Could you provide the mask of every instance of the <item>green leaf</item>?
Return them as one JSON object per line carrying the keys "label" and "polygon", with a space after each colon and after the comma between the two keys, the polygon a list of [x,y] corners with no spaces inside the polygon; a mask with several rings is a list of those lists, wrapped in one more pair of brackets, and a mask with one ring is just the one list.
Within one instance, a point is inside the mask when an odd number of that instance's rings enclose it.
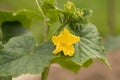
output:
{"label": "green leaf", "polygon": [[70,70],[76,73],[79,71],[80,67],[81,66],[75,63],[68,57],[62,56],[60,56],[55,58],[50,62],[55,63],[57,63],[61,65],[61,66]]}
{"label": "green leaf", "polygon": [[21,24],[25,26],[23,27],[30,27],[30,22],[32,21],[32,17],[35,17],[36,15],[36,13],[32,11],[29,11],[25,9],[24,10],[20,10],[16,12],[0,11],[0,24],[1,24],[6,21],[20,21],[18,22],[23,23]]}
{"label": "green leaf", "polygon": [[42,5],[42,9],[44,12],[46,16],[49,23],[54,23],[58,21],[59,19],[58,15],[59,13],[58,9],[57,11],[55,4],[56,6],[56,1],[54,0],[44,0]]}
{"label": "green leaf", "polygon": [[[41,15],[41,13],[38,13],[34,11],[30,11],[25,9],[23,10],[19,10],[15,12],[1,11],[0,12],[0,26],[4,27],[7,26],[9,27],[13,26],[14,27],[18,27],[19,25],[19,28],[22,27],[20,28],[22,29],[15,28],[17,29],[16,32],[21,33],[21,31],[23,28],[23,27],[31,32],[34,37],[38,40],[38,42],[42,43],[43,41],[43,27],[44,23],[43,18]],[[5,28],[3,29],[7,31],[9,29]],[[5,22],[11,22],[8,24],[9,23],[6,24]],[[2,35],[3,38],[5,35]],[[18,22],[17,24],[15,23]],[[8,34],[7,32],[6,34]],[[14,34],[14,31],[13,32]]]}
{"label": "green leaf", "polygon": [[51,39],[51,35],[52,37],[56,32],[58,28],[59,30],[60,24],[59,22],[55,22],[57,23],[49,24],[48,29],[47,35],[48,33],[47,37],[49,41]]}
{"label": "green leaf", "polygon": [[83,64],[83,68],[84,67],[88,68],[93,62],[93,60],[91,59],[87,61]]}
{"label": "green leaf", "polygon": [[92,10],[86,9],[85,9],[80,10],[84,13],[83,16],[83,17],[88,18],[91,16],[92,12]]}
{"label": "green leaf", "polygon": [[2,37],[2,41],[4,42],[7,42],[11,37],[18,36],[26,34],[28,34],[29,31],[25,28],[23,27],[21,23],[17,21],[12,22],[6,21],[8,22],[4,22],[1,26],[3,39]]}
{"label": "green leaf", "polygon": [[101,42],[101,38],[98,32],[96,27],[92,24],[89,23],[89,24],[84,25],[80,27],[77,27],[80,29],[76,29],[75,33],[80,36],[80,42],[76,43],[75,46],[75,54],[72,58],[73,61],[78,64],[82,66],[86,65],[87,64],[86,62],[92,59],[96,58],[101,60],[101,61],[109,66],[109,65],[106,58],[104,51],[104,48]]}
{"label": "green leaf", "polygon": [[84,25],[76,27],[76,31],[75,29],[70,31],[72,31],[72,32],[78,36],[80,36],[80,42],[79,42],[74,45],[75,49],[75,52],[73,56],[72,57],[66,56],[63,55],[63,51],[62,54],[57,55],[53,58],[52,63],[57,63],[66,68],[76,73],[80,70],[80,68],[84,67],[88,67],[93,63],[93,59],[95,59],[95,58],[100,60],[108,66],[110,67],[109,63],[108,63],[104,52],[104,48],[101,42],[101,38],[95,26],[94,25],[89,23],[89,24]]}
{"label": "green leaf", "polygon": [[56,0],[44,0],[44,5],[45,3],[47,8],[47,5],[49,9],[51,6],[51,8],[54,7],[55,3],[56,5]]}
{"label": "green leaf", "polygon": [[51,42],[47,42],[43,44],[37,46],[37,44],[34,38],[27,36],[19,36],[21,37],[16,37],[9,40],[7,44],[5,44],[5,48],[1,50],[0,55],[0,75],[12,75],[13,77],[16,76],[27,73],[36,74],[41,73],[44,69],[45,67],[49,65],[52,55],[53,55],[52,52],[54,48],[53,44]]}
{"label": "green leaf", "polygon": [[53,34],[55,34],[56,30],[60,27],[59,17],[61,13],[59,9],[58,11],[58,8],[56,6],[56,0],[43,0],[42,5],[42,9],[47,19],[47,27],[48,25],[47,30],[47,40],[51,40],[50,39]]}

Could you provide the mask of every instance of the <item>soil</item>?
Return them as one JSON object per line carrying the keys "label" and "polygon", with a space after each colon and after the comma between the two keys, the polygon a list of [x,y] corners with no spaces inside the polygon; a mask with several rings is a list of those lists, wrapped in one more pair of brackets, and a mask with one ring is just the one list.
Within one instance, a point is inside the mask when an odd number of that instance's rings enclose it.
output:
{"label": "soil", "polygon": [[[68,70],[63,68],[56,64],[53,64],[50,70],[49,77],[48,75],[48,80],[120,80],[120,51],[116,51],[112,52],[108,52],[107,55],[108,60],[111,65],[112,69],[110,69],[104,65],[104,64],[97,60],[94,61],[94,65],[93,63],[89,68],[83,68],[78,72],[80,73],[75,74]],[[35,75],[25,74],[27,75],[23,75],[13,79],[14,80],[40,80],[40,76],[39,75]]]}

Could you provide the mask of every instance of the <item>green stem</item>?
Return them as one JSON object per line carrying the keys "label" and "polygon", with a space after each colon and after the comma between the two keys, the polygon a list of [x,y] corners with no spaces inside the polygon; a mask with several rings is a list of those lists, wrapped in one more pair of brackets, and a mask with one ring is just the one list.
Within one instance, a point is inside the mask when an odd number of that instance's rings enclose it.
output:
{"label": "green stem", "polygon": [[51,66],[47,66],[42,73],[41,78],[41,80],[47,80],[50,67]]}
{"label": "green stem", "polygon": [[39,4],[38,0],[35,0],[38,8],[43,16],[44,18],[44,31],[43,29],[44,33],[44,41],[46,41],[47,33],[47,26],[46,22],[47,24],[47,19],[40,5]]}
{"label": "green stem", "polygon": [[[44,18],[44,41],[46,41],[47,31],[47,19],[40,5],[39,4],[38,0],[35,0],[38,8],[43,16]],[[47,80],[48,75],[50,67],[50,65],[46,67],[42,73],[41,78],[41,80]]]}
{"label": "green stem", "polygon": [[38,0],[35,0],[38,8],[45,19],[46,17],[43,11],[42,10],[40,5],[39,4]]}

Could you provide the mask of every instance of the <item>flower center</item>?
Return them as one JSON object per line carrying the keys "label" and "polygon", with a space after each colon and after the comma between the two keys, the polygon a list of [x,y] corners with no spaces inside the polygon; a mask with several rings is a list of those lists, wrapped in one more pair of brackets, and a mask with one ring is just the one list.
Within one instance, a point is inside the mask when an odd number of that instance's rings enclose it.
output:
{"label": "flower center", "polygon": [[63,42],[60,42],[62,46],[65,46],[65,42],[61,41]]}

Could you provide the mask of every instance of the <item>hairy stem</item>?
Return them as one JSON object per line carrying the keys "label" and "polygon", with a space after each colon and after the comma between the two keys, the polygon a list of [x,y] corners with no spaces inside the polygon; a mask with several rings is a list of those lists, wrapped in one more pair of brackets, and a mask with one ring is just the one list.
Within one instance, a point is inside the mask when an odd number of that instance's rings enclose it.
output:
{"label": "hairy stem", "polygon": [[38,8],[45,19],[46,17],[43,11],[42,10],[40,5],[39,4],[38,0],[35,0]]}
{"label": "hairy stem", "polygon": [[51,66],[47,66],[42,73],[41,78],[41,80],[47,80],[50,67]]}
{"label": "hairy stem", "polygon": [[38,0],[35,0],[38,8],[39,9],[41,13],[44,18],[44,31],[43,29],[44,33],[44,41],[46,41],[47,29],[47,19],[40,5],[39,4]]}

